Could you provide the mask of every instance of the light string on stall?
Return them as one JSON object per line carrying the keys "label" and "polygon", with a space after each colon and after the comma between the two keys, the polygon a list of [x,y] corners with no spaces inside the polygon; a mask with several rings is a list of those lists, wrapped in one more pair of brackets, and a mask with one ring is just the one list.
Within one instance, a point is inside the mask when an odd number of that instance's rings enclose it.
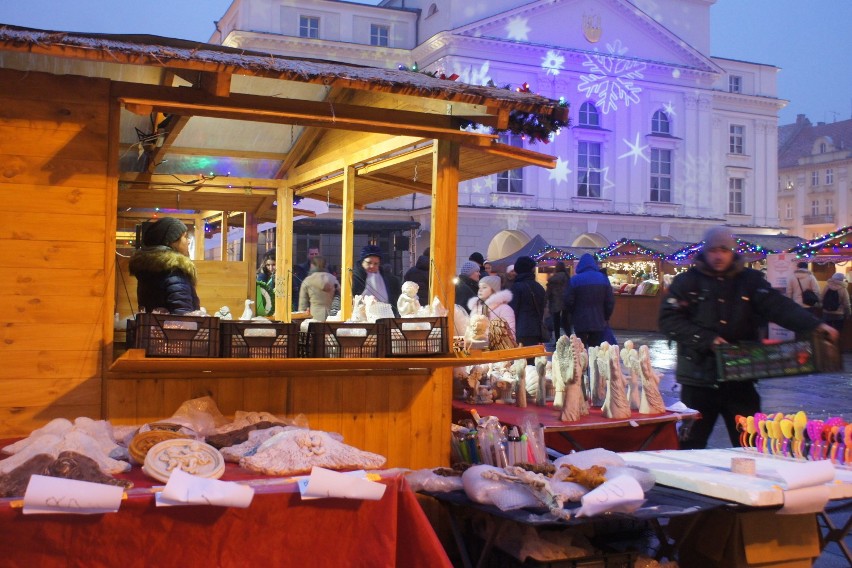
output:
{"label": "light string on stall", "polygon": [[[802,243],[790,249],[790,252],[796,254],[797,258],[809,258],[820,253],[829,253],[833,252],[838,253],[852,248],[852,243],[841,238],[848,235],[852,230],[852,226],[847,226]],[[834,243],[830,242],[836,239],[841,239]]]}

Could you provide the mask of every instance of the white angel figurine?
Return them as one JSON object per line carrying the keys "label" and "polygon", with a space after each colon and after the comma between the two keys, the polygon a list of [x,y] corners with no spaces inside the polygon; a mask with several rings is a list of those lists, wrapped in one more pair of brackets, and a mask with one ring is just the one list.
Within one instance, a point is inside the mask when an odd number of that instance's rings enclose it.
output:
{"label": "white angel figurine", "polygon": [[488,327],[489,321],[487,316],[479,315],[475,315],[470,318],[464,337],[464,347],[468,352],[472,349],[486,349],[488,346]]}
{"label": "white angel figurine", "polygon": [[665,412],[665,404],[659,390],[659,385],[661,376],[653,370],[650,360],[650,352],[647,345],[644,345],[639,348],[639,357],[643,388],[642,393],[639,410],[640,414],[659,414]]}
{"label": "white angel figurine", "polygon": [[411,281],[405,281],[401,287],[401,293],[397,301],[397,309],[399,316],[404,318],[409,317],[416,317],[421,307],[417,293],[419,289],[419,285]]}
{"label": "white angel figurine", "polygon": [[591,386],[592,392],[592,401],[594,406],[602,406],[606,396],[609,373],[610,359],[610,355],[609,351],[611,346],[608,342],[604,342],[596,349],[594,361],[590,357],[590,365],[594,364],[598,367],[595,376],[595,383]]}
{"label": "white angel figurine", "polygon": [[568,338],[564,335],[557,340],[553,355],[553,361],[551,375],[555,392],[553,404],[554,408],[563,408],[565,400],[565,392],[568,380],[572,378],[570,374],[570,364],[563,359],[569,356],[568,351],[563,340]]}
{"label": "white angel figurine", "polygon": [[245,302],[245,306],[244,310],[239,319],[242,320],[251,320],[254,315],[251,305],[254,304],[254,301],[247,299]]}
{"label": "white angel figurine", "polygon": [[228,306],[223,306],[213,315],[223,320],[232,320],[233,316]]}
{"label": "white angel figurine", "polygon": [[609,348],[609,375],[607,378],[607,390],[606,397],[602,406],[602,413],[604,417],[616,419],[625,419],[631,416],[630,406],[626,394],[626,380],[622,372],[618,346],[614,345]]}
{"label": "white angel figurine", "polygon": [[352,301],[353,307],[350,322],[367,322],[365,296],[361,295],[354,295]]}
{"label": "white angel figurine", "polygon": [[516,379],[517,390],[516,399],[516,406],[523,408],[527,406],[526,370],[527,366],[526,359],[516,359],[511,367],[511,371]]}
{"label": "white angel figurine", "polygon": [[627,394],[631,410],[639,410],[640,402],[640,390],[641,374],[639,358],[639,353],[634,347],[632,340],[626,340],[620,354],[621,359],[625,367],[628,369],[629,377]]}
{"label": "white angel figurine", "polygon": [[562,352],[558,358],[561,373],[567,377],[566,386],[565,401],[561,415],[560,420],[568,422],[573,422],[578,420],[583,416],[589,413],[587,402],[583,395],[582,382],[586,365],[587,357],[582,341],[573,334],[569,337],[563,335],[557,342],[556,349],[558,353]]}

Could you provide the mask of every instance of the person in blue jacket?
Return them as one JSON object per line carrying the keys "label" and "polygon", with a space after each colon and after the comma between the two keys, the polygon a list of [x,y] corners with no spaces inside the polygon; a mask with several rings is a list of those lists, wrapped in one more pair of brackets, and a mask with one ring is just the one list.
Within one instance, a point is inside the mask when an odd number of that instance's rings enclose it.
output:
{"label": "person in blue jacket", "polygon": [[614,308],[614,296],[611,285],[607,276],[601,273],[593,255],[586,253],[581,258],[576,267],[576,274],[570,280],[565,295],[565,307],[571,315],[571,320],[575,333],[583,342],[586,347],[598,345],[604,341],[604,332],[607,327]]}
{"label": "person in blue jacket", "polygon": [[129,262],[130,274],[137,278],[137,298],[139,310],[150,313],[157,309],[164,309],[173,314],[183,314],[197,310],[201,307],[196,291],[197,278],[195,265],[189,257],[189,240],[186,225],[178,219],[170,217],[163,217],[148,226],[144,231],[142,237],[142,247],[134,253]]}

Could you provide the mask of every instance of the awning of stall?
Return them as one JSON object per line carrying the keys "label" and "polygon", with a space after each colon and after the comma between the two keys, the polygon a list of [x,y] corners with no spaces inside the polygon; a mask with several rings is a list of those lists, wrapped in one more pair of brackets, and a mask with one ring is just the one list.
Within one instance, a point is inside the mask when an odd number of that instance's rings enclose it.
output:
{"label": "awning of stall", "polygon": [[540,234],[537,234],[518,250],[508,256],[498,259],[488,261],[492,264],[492,269],[498,272],[505,272],[509,265],[513,265],[521,256],[528,256],[537,262],[535,263],[562,260],[572,260],[574,257],[568,253],[548,243]]}
{"label": "awning of stall", "polygon": [[276,192],[284,183],[296,190],[296,198],[312,197],[327,203],[341,202],[343,168],[355,167],[356,207],[408,194],[431,192],[431,155],[435,138],[456,142],[461,146],[460,181],[528,165],[555,167],[555,157],[498,143],[490,128],[537,136],[543,141],[557,126],[567,124],[567,106],[532,93],[466,84],[419,72],[369,67],[335,61],[305,59],[149,35],[118,35],[47,31],[0,25],[0,57],[4,68],[26,72],[42,71],[110,80],[111,93],[120,103],[119,209],[167,207],[173,209],[250,211],[259,219],[275,219]]}
{"label": "awning of stall", "polygon": [[651,259],[658,261],[668,261],[669,255],[684,248],[685,243],[673,241],[651,240],[638,240],[623,238],[597,251],[596,256],[600,261],[625,261],[634,260],[638,258]]}
{"label": "awning of stall", "polygon": [[850,235],[852,231],[852,226],[846,226],[808,241],[804,241],[788,250],[799,258],[823,262],[842,262],[852,259],[852,239]]}
{"label": "awning of stall", "polygon": [[[745,234],[734,234],[737,241],[737,252],[747,263],[765,259],[767,255],[790,251],[805,240],[797,236],[781,234],[773,235]],[[670,255],[668,259],[672,264],[681,265],[691,264],[695,255],[703,248],[703,240],[681,248]]]}

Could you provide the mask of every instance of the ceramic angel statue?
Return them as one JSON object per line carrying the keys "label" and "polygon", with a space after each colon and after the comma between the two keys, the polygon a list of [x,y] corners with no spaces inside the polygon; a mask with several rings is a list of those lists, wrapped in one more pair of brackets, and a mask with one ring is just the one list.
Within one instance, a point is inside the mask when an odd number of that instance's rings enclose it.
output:
{"label": "ceramic angel statue", "polygon": [[365,296],[361,295],[354,295],[352,301],[353,305],[352,314],[350,320],[352,322],[367,322]]}
{"label": "ceramic angel statue", "polygon": [[564,359],[569,356],[569,351],[566,347],[567,336],[564,335],[557,340],[553,355],[553,360],[551,376],[555,391],[553,404],[554,408],[563,408],[565,400],[565,392],[567,383],[572,377],[570,373],[570,364]]}
{"label": "ceramic angel statue", "polygon": [[630,406],[626,394],[626,380],[622,372],[618,345],[614,345],[609,348],[609,364],[608,368],[609,374],[607,378],[607,393],[602,408],[602,415],[608,418],[619,419],[625,419],[631,416]]}
{"label": "ceramic angel statue", "polygon": [[546,356],[540,356],[535,358],[535,368],[537,381],[536,404],[538,406],[545,406],[547,397],[547,378],[546,374],[547,358]]}
{"label": "ceramic angel statue", "polygon": [[232,320],[233,316],[228,306],[222,306],[213,316],[218,317],[223,320]]}
{"label": "ceramic angel statue", "polygon": [[628,389],[627,394],[631,410],[639,410],[640,402],[640,385],[642,374],[640,368],[639,353],[634,347],[632,340],[626,340],[623,348],[620,353],[621,360],[629,372]]}
{"label": "ceramic angel statue", "polygon": [[526,359],[519,359],[514,361],[511,367],[511,371],[516,379],[517,390],[516,399],[516,405],[519,407],[527,407],[526,372]]}
{"label": "ceramic angel statue", "polygon": [[245,306],[244,310],[239,319],[242,320],[251,320],[254,315],[251,305],[255,302],[247,298],[245,301]]}
{"label": "ceramic angel statue", "polygon": [[402,292],[397,301],[397,309],[399,316],[404,318],[409,317],[416,317],[421,308],[417,293],[420,286],[416,283],[411,281],[407,281],[402,284],[401,291]]}
{"label": "ceramic angel statue", "polygon": [[[467,379],[467,386],[469,401],[472,404],[476,404],[484,401],[479,397],[481,386],[482,388],[481,381],[486,375],[487,365],[474,365],[470,367]],[[490,396],[487,402],[491,402]]]}
{"label": "ceramic angel statue", "polygon": [[659,390],[659,385],[661,376],[655,372],[651,365],[650,356],[650,351],[647,345],[644,345],[639,348],[639,357],[643,388],[642,393],[639,410],[640,414],[657,414],[665,412],[665,404]]}
{"label": "ceramic angel statue", "polygon": [[587,356],[582,341],[573,334],[569,337],[563,335],[557,342],[556,349],[558,356],[554,355],[560,368],[560,373],[567,377],[566,384],[565,401],[559,420],[571,422],[576,421],[589,412],[588,406],[582,391],[582,382],[587,360]]}
{"label": "ceramic angel statue", "polygon": [[489,321],[487,317],[482,315],[477,315],[470,318],[464,337],[464,347],[467,352],[473,349],[486,349],[488,346],[488,339],[487,334]]}
{"label": "ceramic angel statue", "polygon": [[603,342],[595,351],[595,359],[589,358],[590,364],[596,366],[595,380],[591,385],[592,394],[591,398],[593,406],[602,406],[606,396],[607,385],[609,373],[609,359],[610,355],[609,351],[611,346],[608,342]]}
{"label": "ceramic angel statue", "polygon": [[510,404],[514,403],[513,392],[517,384],[517,380],[511,371],[511,360],[505,362],[493,363],[490,375],[491,381],[496,391],[497,399],[494,401],[499,404]]}

